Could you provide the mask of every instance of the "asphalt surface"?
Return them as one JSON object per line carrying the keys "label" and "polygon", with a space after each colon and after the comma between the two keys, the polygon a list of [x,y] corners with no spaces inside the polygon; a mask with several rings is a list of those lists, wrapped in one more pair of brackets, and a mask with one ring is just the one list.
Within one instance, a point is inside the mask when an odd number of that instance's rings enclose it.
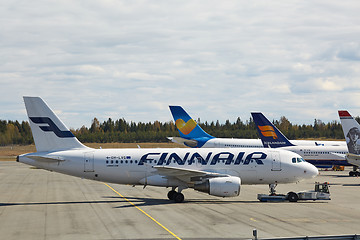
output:
{"label": "asphalt surface", "polygon": [[268,193],[267,185],[242,186],[240,196],[233,198],[220,198],[197,192],[191,189],[184,190],[185,202],[180,204],[169,201],[166,196],[169,189],[155,187],[129,186],[103,183],[82,179],[34,168],[17,162],[0,162],[0,239],[193,239],[251,239],[253,229],[257,229],[259,238],[356,234],[360,234],[360,178],[348,176],[348,169],[342,172],[320,171],[321,175],[314,179],[294,184],[279,185],[276,190],[280,193],[313,189],[315,181],[330,182],[331,201],[311,201],[292,203],[287,202],[275,203],[262,203],[257,200],[257,193]]}

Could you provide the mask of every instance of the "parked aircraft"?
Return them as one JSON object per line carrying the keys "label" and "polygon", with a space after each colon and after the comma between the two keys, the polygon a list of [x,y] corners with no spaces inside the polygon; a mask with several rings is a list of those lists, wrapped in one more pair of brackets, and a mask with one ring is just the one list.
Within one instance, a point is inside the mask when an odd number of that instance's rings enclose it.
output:
{"label": "parked aircraft", "polygon": [[203,130],[185,111],[181,106],[169,106],[169,107],[174,119],[176,127],[177,127],[181,137],[169,137],[167,138],[176,143],[183,144],[189,147],[204,148],[250,148],[262,148],[263,145],[260,139],[243,139],[221,138],[216,138],[210,135]]}
{"label": "parked aircraft", "polygon": [[[180,137],[168,137],[171,141],[191,147],[205,148],[214,147],[216,148],[221,147],[229,148],[246,147],[255,147],[259,148],[264,147],[263,142],[259,139],[246,139],[224,138],[217,138],[206,133],[187,113],[181,106],[169,106],[170,110],[172,114],[177,128],[180,134]],[[299,140],[287,140],[293,145],[316,146],[345,146],[345,141],[321,141]],[[265,131],[271,138],[272,131],[264,129],[264,133]]]}
{"label": "parked aircraft", "polygon": [[279,148],[288,150],[297,153],[303,157],[306,161],[311,163],[318,167],[331,167],[335,165],[348,166],[352,166],[345,160],[345,155],[348,151],[344,141],[325,141],[321,143],[327,142],[327,145],[317,143],[317,145],[297,145],[290,141],[281,133],[279,129],[270,122],[262,113],[258,112],[252,112],[252,116],[255,123],[260,137],[265,147],[274,148]]}
{"label": "parked aircraft", "polygon": [[346,156],[347,161],[353,165],[354,165],[354,170],[349,173],[350,176],[360,176],[360,172],[356,171],[360,165],[360,126],[358,122],[352,117],[348,111],[343,111],[339,110],[338,112],[342,126],[343,131],[344,135],[347,145],[349,153]]}
{"label": "parked aircraft", "polygon": [[33,153],[24,154],[17,157],[17,161],[41,168],[83,178],[113,183],[150,186],[171,187],[172,189],[168,194],[168,198],[177,202],[181,202],[185,199],[182,190],[190,188],[216,196],[225,197],[239,196],[241,184],[268,184],[272,188],[278,183],[293,183],[304,179],[316,177],[318,170],[312,165],[304,161],[299,154],[282,150],[258,148],[254,149],[247,148],[189,149],[180,148],[166,149],[95,149],[87,147],[81,143],[76,138],[41,98],[37,97],[24,97],[25,104],[37,151]]}

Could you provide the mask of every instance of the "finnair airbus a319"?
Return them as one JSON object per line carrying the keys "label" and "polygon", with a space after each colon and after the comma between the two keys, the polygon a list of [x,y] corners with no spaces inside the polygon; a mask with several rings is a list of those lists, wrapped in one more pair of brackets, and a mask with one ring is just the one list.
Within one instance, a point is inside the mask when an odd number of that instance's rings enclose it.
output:
{"label": "finnair airbus a319", "polygon": [[165,187],[172,187],[168,194],[168,198],[177,202],[181,202],[185,199],[182,190],[190,188],[216,196],[223,197],[239,196],[241,184],[268,184],[272,188],[279,183],[293,183],[301,180],[315,177],[318,173],[317,168],[303,160],[300,155],[289,151],[262,148],[254,149],[250,148],[184,149],[173,148],[163,149],[158,148],[152,149],[95,149],[83,146],[41,98],[37,97],[24,97],[25,104],[37,151],[38,152],[25,154],[18,156],[17,161],[45,169],[83,178],[119,184],[146,185]]}

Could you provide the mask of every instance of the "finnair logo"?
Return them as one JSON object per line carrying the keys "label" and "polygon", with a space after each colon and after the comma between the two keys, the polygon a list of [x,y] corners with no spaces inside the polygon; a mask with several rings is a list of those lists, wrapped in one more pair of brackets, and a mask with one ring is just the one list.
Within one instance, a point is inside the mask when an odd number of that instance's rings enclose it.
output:
{"label": "finnair logo", "polygon": [[265,137],[272,137],[273,139],[277,139],[278,137],[275,132],[274,128],[271,126],[267,125],[265,126],[258,126],[259,130],[260,128],[261,134]]}
{"label": "finnair logo", "polygon": [[46,117],[29,117],[32,122],[38,124],[47,124],[47,126],[39,126],[39,128],[45,132],[54,132],[56,135],[57,136],[61,138],[67,138],[74,137],[74,135],[69,131],[61,131],[58,127],[50,118]]}
{"label": "finnair logo", "polygon": [[144,165],[144,163],[152,163],[153,160],[158,165],[169,165],[172,163],[180,165],[190,165],[194,164],[207,165],[214,165],[222,163],[226,165],[241,165],[248,165],[252,163],[259,165],[264,165],[263,159],[264,161],[267,157],[267,154],[260,152],[254,152],[249,154],[245,156],[245,152],[239,152],[238,154],[234,154],[230,152],[223,152],[217,153],[213,155],[213,152],[209,152],[204,156],[197,152],[192,153],[188,152],[183,156],[176,154],[178,153],[172,152],[169,153],[167,152],[162,153],[158,152],[148,153],[141,157],[138,165]]}

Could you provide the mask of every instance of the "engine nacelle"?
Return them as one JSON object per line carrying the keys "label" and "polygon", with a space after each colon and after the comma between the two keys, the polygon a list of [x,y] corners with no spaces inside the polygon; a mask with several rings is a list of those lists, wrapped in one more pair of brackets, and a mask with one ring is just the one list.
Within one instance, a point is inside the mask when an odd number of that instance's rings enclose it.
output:
{"label": "engine nacelle", "polygon": [[231,177],[223,177],[211,178],[202,183],[193,185],[195,190],[207,193],[211,195],[222,197],[233,197],[238,196],[240,192],[241,180],[239,177],[229,176]]}

